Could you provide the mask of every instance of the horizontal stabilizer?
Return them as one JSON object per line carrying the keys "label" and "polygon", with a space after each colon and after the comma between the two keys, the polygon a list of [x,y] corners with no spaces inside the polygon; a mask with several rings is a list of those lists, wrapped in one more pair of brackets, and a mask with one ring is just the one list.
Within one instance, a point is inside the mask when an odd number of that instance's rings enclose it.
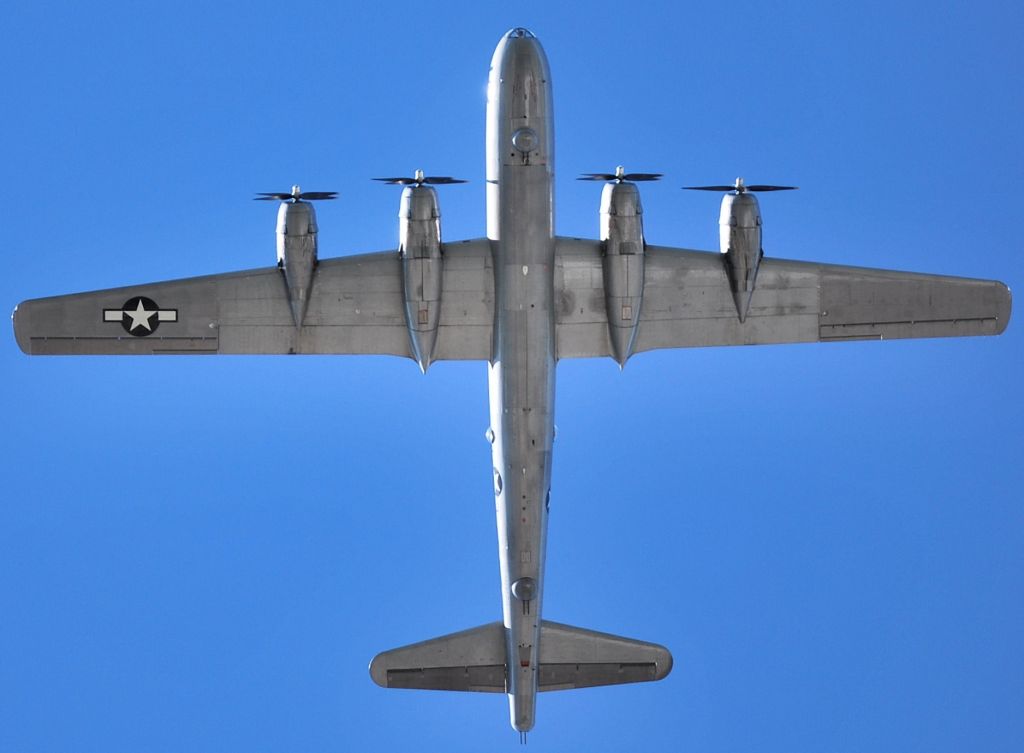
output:
{"label": "horizontal stabilizer", "polygon": [[499,621],[384,652],[377,655],[370,664],[370,676],[380,687],[395,688],[487,692],[506,692],[505,675],[506,656],[505,627]]}
{"label": "horizontal stabilizer", "polygon": [[660,680],[671,671],[673,660],[669,650],[660,645],[547,621],[541,623],[538,689],[544,691],[569,689]]}
{"label": "horizontal stabilizer", "polygon": [[[380,687],[394,688],[506,693],[506,630],[500,621],[474,628],[383,652],[375,657],[370,664],[370,676]],[[569,689],[660,680],[668,674],[672,666],[672,656],[664,646],[546,621],[541,622],[538,686],[540,691]]]}

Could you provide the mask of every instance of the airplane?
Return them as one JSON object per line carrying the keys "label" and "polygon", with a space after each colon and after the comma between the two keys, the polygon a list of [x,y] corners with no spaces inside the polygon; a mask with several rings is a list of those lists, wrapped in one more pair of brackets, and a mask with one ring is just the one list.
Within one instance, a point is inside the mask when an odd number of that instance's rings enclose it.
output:
{"label": "airplane", "polygon": [[538,692],[660,680],[671,671],[673,658],[666,647],[541,619],[554,429],[555,373],[559,359],[610,357],[622,367],[634,354],[664,348],[986,335],[1004,332],[1011,313],[1011,291],[1000,282],[765,258],[762,248],[762,219],[756,193],[792,188],[744,183],[691,187],[722,192],[719,251],[698,251],[647,244],[638,184],[662,177],[654,173],[589,173],[583,179],[602,182],[599,240],[556,236],[553,211],[554,141],[550,68],[539,39],[523,27],[502,35],[492,57],[487,89],[486,166],[487,234],[484,238],[442,243],[437,186],[460,181],[422,173],[380,180],[402,186],[398,250],[319,260],[315,201],[335,198],[335,192],[261,193],[260,200],[278,201],[277,266],[25,301],[12,314],[16,340],[25,354],[389,354],[413,359],[424,373],[435,360],[482,360],[489,364],[490,427],[501,583],[502,620],[383,652],[370,661],[370,677],[382,687],[506,693],[512,728],[523,734],[534,727]]}

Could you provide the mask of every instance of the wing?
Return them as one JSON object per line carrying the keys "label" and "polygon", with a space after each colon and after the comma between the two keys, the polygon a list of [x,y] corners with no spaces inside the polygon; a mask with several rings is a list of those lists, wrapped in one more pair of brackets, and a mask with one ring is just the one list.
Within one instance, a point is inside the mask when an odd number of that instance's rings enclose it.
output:
{"label": "wing", "polygon": [[[648,246],[645,258],[645,283],[635,352],[664,348],[878,339],[997,335],[1007,327],[1011,309],[1010,290],[1001,282],[763,258],[746,322],[739,323],[724,266],[718,253]],[[556,263],[557,345],[559,358],[611,355],[606,321],[600,242],[559,238]]]}
{"label": "wing", "polygon": [[[405,319],[401,261],[396,251],[321,260],[317,266],[304,325],[298,330],[292,321],[283,274],[275,267],[25,301],[16,308],[13,319],[16,337],[21,349],[27,354],[310,354],[384,354],[413,357]],[[441,313],[435,359],[489,359],[493,316],[493,273],[489,241],[485,239],[444,245]]]}

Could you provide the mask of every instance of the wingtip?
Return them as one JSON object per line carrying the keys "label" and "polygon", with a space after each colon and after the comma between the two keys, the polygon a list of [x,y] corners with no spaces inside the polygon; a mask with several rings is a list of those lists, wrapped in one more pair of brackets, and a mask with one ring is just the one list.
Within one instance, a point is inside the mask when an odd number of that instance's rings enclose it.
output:
{"label": "wingtip", "polygon": [[672,670],[674,665],[674,660],[670,651],[663,645],[658,647],[663,655],[656,663],[655,681],[661,680],[668,676]]}
{"label": "wingtip", "polygon": [[387,679],[387,671],[383,661],[384,653],[379,653],[371,661],[368,667],[369,674],[374,683],[381,687],[388,688]]}
{"label": "wingtip", "polygon": [[12,324],[16,341],[22,352],[27,355],[31,355],[32,353],[25,323],[26,314],[24,312],[25,300],[16,306],[11,314]]}
{"label": "wingtip", "polygon": [[998,280],[996,284],[999,290],[1000,296],[998,311],[998,322],[996,334],[1002,334],[1008,326],[1012,313],[1012,292],[1008,285]]}

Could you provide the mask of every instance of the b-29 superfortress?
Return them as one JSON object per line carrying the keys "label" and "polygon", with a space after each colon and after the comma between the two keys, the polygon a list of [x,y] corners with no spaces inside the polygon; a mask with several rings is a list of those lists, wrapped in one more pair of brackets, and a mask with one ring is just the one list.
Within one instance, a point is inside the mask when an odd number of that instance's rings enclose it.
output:
{"label": "b-29 superfortress", "polygon": [[27,354],[389,354],[414,359],[424,373],[435,360],[474,359],[489,363],[490,424],[501,580],[502,620],[379,654],[370,665],[371,678],[382,687],[507,693],[512,727],[523,733],[534,726],[537,692],[657,680],[669,674],[673,658],[663,646],[542,620],[544,565],[552,460],[556,363],[563,358],[610,357],[622,365],[635,353],[662,348],[1000,334],[1006,328],[1012,307],[1008,288],[999,282],[764,258],[757,191],[788,188],[743,183],[698,188],[723,191],[719,253],[648,245],[644,236],[638,182],[658,178],[658,174],[617,172],[584,176],[605,183],[600,203],[600,239],[586,240],[555,235],[553,207],[554,147],[551,75],[543,48],[532,32],[516,27],[501,38],[492,58],[488,86],[486,141],[487,236],[472,240],[442,243],[437,185],[459,181],[422,174],[383,180],[402,185],[398,250],[319,260],[314,200],[334,198],[333,192],[264,193],[261,198],[279,201],[276,267],[25,301],[13,313],[17,343]]}

